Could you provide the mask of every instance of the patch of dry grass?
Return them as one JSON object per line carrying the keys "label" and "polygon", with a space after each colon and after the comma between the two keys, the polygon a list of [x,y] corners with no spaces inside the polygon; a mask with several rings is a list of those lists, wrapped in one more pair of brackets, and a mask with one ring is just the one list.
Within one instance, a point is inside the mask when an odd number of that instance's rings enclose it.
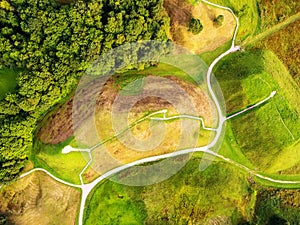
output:
{"label": "patch of dry grass", "polygon": [[[234,31],[236,22],[230,12],[225,10],[214,7],[209,6],[205,4],[201,3],[193,5],[190,3],[183,1],[166,0],[164,5],[171,19],[171,29],[170,38],[178,44],[182,45],[190,50],[195,53],[199,54],[207,51],[211,51],[221,46],[231,39]],[[189,27],[189,22],[191,18],[196,18],[200,20],[204,28],[200,33],[195,35],[188,31]],[[214,19],[220,15],[224,15],[224,20],[221,26],[215,26]]]}
{"label": "patch of dry grass", "polygon": [[[103,144],[93,150],[93,163],[91,169],[86,172],[85,177],[87,181],[94,179],[97,175],[101,174],[122,164],[132,162],[144,158],[173,152],[175,151],[198,146],[204,146],[209,143],[214,133],[201,129],[200,121],[185,119],[178,119],[167,121],[153,121],[146,119],[131,127],[132,124],[149,113],[164,109],[168,110],[168,117],[180,114],[171,103],[166,100],[169,96],[164,99],[149,96],[140,100],[132,107],[128,113],[122,111],[124,107],[121,105],[117,115],[112,113],[112,104],[97,107],[95,114],[95,118],[91,118],[81,125],[76,136],[83,145],[88,145],[91,147],[102,142]],[[196,110],[195,114],[204,118],[205,126],[214,126],[216,121],[213,119],[216,113],[211,101],[205,93],[198,87],[193,84],[174,77],[167,77],[171,80],[177,83],[183,89],[184,89],[195,105]],[[158,85],[163,86],[158,83],[152,82],[149,87],[145,87],[145,89]],[[181,102],[187,101],[180,96],[175,100]],[[169,95],[177,95],[170,90]],[[119,119],[125,115],[125,121]],[[120,131],[127,131],[119,135]],[[119,125],[120,129],[116,129]],[[155,117],[160,117],[160,114]]]}
{"label": "patch of dry grass", "polygon": [[41,172],[36,172],[28,176],[9,185],[2,188],[0,194],[0,212],[9,215],[9,224],[20,224],[24,225],[41,224],[57,224],[66,225],[75,224],[78,208],[79,208],[80,192],[74,188],[66,186],[55,181],[52,178]]}

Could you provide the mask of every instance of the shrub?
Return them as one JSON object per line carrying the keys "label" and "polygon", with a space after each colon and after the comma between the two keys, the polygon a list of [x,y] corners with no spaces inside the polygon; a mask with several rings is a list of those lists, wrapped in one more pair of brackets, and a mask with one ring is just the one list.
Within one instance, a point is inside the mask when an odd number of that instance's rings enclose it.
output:
{"label": "shrub", "polygon": [[200,33],[203,29],[203,25],[201,23],[200,19],[197,19],[193,18],[190,20],[189,27],[189,31],[190,31],[195,35]]}
{"label": "shrub", "polygon": [[213,21],[214,26],[218,27],[222,26],[224,20],[224,16],[222,15],[218,15]]}

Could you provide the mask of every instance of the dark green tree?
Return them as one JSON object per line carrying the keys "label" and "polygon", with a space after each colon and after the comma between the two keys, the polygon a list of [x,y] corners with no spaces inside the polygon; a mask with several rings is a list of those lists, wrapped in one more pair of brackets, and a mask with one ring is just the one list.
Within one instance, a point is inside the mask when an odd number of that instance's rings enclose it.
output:
{"label": "dark green tree", "polygon": [[8,223],[7,224],[7,219],[5,215],[0,215],[0,225],[7,225]]}
{"label": "dark green tree", "polygon": [[203,25],[201,23],[200,19],[193,18],[190,20],[189,27],[189,31],[193,33],[195,35],[200,33],[203,29]]}

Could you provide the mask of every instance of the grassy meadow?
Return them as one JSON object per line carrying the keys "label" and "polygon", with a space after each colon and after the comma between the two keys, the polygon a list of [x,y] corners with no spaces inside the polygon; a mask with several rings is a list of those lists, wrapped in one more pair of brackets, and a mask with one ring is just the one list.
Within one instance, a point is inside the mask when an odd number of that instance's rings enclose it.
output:
{"label": "grassy meadow", "polygon": [[293,78],[294,78],[300,87],[300,70],[299,66],[300,62],[298,46],[299,46],[300,32],[298,32],[300,28],[300,20],[292,23],[283,29],[264,39],[262,41],[256,42],[253,44],[252,48],[258,48],[267,49],[273,51],[280,59],[288,69]]}
{"label": "grassy meadow", "polygon": [[300,3],[299,1],[289,0],[282,0],[276,1],[276,5],[272,0],[257,0],[258,8],[259,8],[260,24],[259,30],[262,31],[271,27],[281,22],[298,13],[299,13],[300,9]]}
{"label": "grassy meadow", "polygon": [[85,225],[92,224],[126,224],[130,224],[134,225],[143,224],[143,222],[147,216],[147,211],[146,213],[144,202],[140,200],[131,199],[126,191],[127,188],[110,181],[106,180],[98,186],[97,190],[92,194],[92,198],[89,202],[87,210],[86,209]]}
{"label": "grassy meadow", "polygon": [[33,162],[35,167],[40,167],[46,169],[54,175],[60,178],[69,182],[78,184],[80,183],[79,176],[81,171],[88,162],[88,155],[84,156],[81,152],[74,152],[67,154],[62,154],[61,152],[63,148],[67,145],[72,145],[70,146],[76,147],[76,142],[73,137],[72,137],[61,143],[57,144],[44,144],[37,140],[34,145],[34,149],[35,153],[30,157]]}
{"label": "grassy meadow", "polygon": [[0,69],[0,99],[3,99],[6,95],[7,94],[13,92],[17,86],[17,79],[18,71],[14,70],[6,69]]}
{"label": "grassy meadow", "polygon": [[[236,140],[242,151],[255,167],[258,170],[266,170],[271,173],[277,172],[281,169],[286,169],[286,165],[293,166],[300,160],[294,159],[292,164],[288,157],[282,158],[288,160],[284,162],[275,159],[279,153],[288,155],[287,151],[295,152],[296,150],[291,147],[300,137],[300,133],[298,128],[300,125],[298,95],[299,97],[299,89],[282,63],[272,52],[264,50],[253,50],[243,53],[238,53],[229,56],[222,60],[215,70],[215,74],[219,81],[226,101],[227,113],[230,114],[245,108],[269,96],[272,91],[276,90],[277,94],[267,102],[256,109],[232,119],[231,126]],[[284,166],[280,169],[280,164]],[[269,168],[277,168],[272,170]]]}
{"label": "grassy meadow", "polygon": [[[159,76],[161,77],[174,76],[181,79],[182,80],[195,84],[199,81],[199,79],[196,75],[200,77],[205,77],[207,67],[204,63],[201,68],[197,68],[200,70],[196,73],[198,74],[192,73],[190,75],[183,71],[182,68],[187,68],[187,65],[183,65],[183,62],[174,66],[166,63],[161,62],[163,63],[160,63],[156,66],[152,66],[144,70],[138,71],[134,70],[128,71],[124,73],[115,75],[116,79],[114,79],[114,82],[120,86],[121,88],[125,87],[128,83],[138,79],[140,79],[146,76],[147,75]],[[192,63],[191,67],[192,67],[196,66],[195,61],[192,60],[195,58],[191,58],[191,63]],[[135,89],[140,86],[137,86],[133,87]],[[169,57],[167,60],[170,61]],[[180,68],[181,64],[182,64],[182,67]],[[193,56],[191,57],[195,57],[197,56]]]}
{"label": "grassy meadow", "polygon": [[[284,219],[286,221],[295,221],[299,216],[299,210],[296,202],[299,197],[297,190],[289,190],[286,188],[296,188],[300,185],[274,185],[282,189],[268,188],[261,185],[273,187],[274,183],[256,178],[227,163],[222,162],[217,159],[204,171],[199,171],[199,164],[202,157],[202,153],[195,153],[191,160],[186,164],[184,168],[175,175],[160,183],[142,187],[131,187],[106,180],[98,184],[94,191],[89,197],[89,201],[85,213],[85,224],[94,224],[97,220],[96,224],[209,224],[222,221],[231,224],[246,224],[248,221],[251,224],[268,224],[269,221],[273,221],[274,216]],[[272,176],[275,179],[280,179],[284,180],[288,177]]]}
{"label": "grassy meadow", "polygon": [[225,163],[219,162],[214,162],[207,170],[200,172],[198,168],[201,158],[201,154],[196,154],[186,165],[181,171],[167,180],[160,183],[144,187],[130,187],[107,180],[98,185],[98,187],[90,196],[89,204],[85,213],[85,224],[93,224],[97,221],[102,224],[176,224],[199,223],[204,224],[205,222],[217,220],[218,215],[223,215],[225,220],[230,220],[236,223],[243,221],[243,218],[250,218],[251,214],[251,207],[254,203],[253,198],[255,194],[248,185],[245,174],[239,171],[234,167]]}

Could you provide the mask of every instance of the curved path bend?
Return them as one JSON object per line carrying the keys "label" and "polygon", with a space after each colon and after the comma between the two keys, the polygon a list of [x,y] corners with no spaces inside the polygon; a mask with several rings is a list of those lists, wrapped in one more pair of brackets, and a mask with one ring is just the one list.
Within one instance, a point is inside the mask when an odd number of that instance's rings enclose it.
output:
{"label": "curved path bend", "polygon": [[194,116],[190,115],[184,115],[186,114],[181,115],[171,116],[172,117],[167,117],[166,113],[164,113],[162,118],[158,117],[150,117],[150,120],[161,121],[165,121],[177,119],[186,119],[199,120],[201,123],[201,127],[205,130],[212,131],[216,131],[216,129],[215,128],[207,127],[205,125],[204,119],[201,117]]}
{"label": "curved path bend", "polygon": [[51,177],[55,180],[59,182],[68,186],[74,187],[77,188],[81,188],[81,185],[74,184],[63,180],[59,178],[58,178],[49,172],[45,169],[41,168],[37,168],[30,170],[31,171],[25,173],[20,176],[20,178],[22,178],[31,174],[36,171],[41,171],[45,173]]}

